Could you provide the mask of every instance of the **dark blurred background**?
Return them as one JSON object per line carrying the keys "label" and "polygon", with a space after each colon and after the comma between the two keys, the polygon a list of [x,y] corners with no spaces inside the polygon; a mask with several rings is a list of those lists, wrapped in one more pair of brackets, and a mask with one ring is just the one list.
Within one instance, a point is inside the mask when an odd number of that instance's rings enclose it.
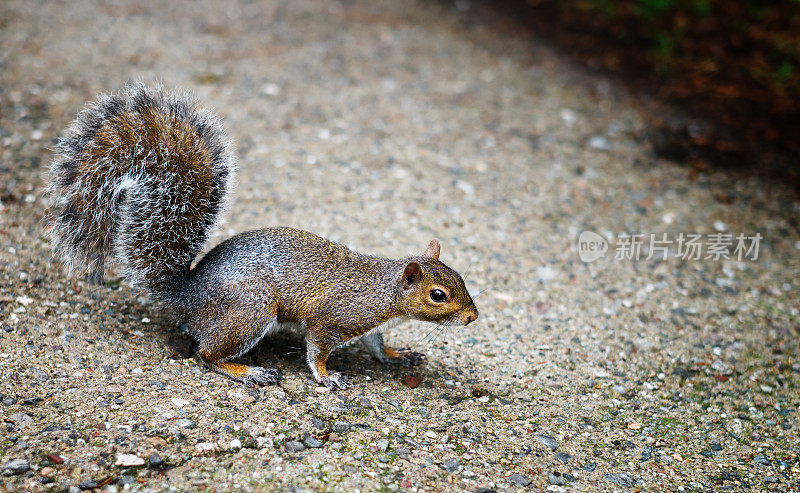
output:
{"label": "dark blurred background", "polygon": [[[721,166],[734,171],[776,176],[800,184],[800,21],[800,0],[765,1],[683,0],[520,0],[477,1],[460,0],[455,5],[467,15],[500,15],[496,22],[505,23],[504,29],[517,29],[548,40],[589,68],[621,78],[631,87],[645,95],[642,113],[652,128],[648,137],[659,155],[685,163],[698,173],[709,166]],[[677,114],[665,105],[681,110]]]}

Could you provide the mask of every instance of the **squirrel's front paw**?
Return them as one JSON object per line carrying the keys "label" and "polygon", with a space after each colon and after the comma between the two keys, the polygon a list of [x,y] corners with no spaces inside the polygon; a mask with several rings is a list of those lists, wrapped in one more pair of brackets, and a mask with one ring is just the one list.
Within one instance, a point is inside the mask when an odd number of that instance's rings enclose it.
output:
{"label": "squirrel's front paw", "polygon": [[416,366],[427,361],[426,356],[422,353],[412,351],[408,348],[401,349],[386,350],[386,354],[389,359],[389,362],[401,365],[408,368],[409,367]]}
{"label": "squirrel's front paw", "polygon": [[348,388],[349,384],[349,378],[342,374],[338,372],[333,372],[325,376],[320,378],[319,382],[327,387],[327,388],[335,390],[336,389],[344,389]]}
{"label": "squirrel's front paw", "polygon": [[277,369],[258,367],[249,367],[247,373],[242,380],[244,385],[248,387],[251,387],[277,384],[281,378],[281,372]]}

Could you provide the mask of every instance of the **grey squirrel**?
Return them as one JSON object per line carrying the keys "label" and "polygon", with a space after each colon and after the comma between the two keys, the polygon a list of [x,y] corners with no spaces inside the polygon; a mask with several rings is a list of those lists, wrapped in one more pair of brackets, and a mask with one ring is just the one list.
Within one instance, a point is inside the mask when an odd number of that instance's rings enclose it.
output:
{"label": "grey squirrel", "polygon": [[191,268],[224,210],[236,169],[232,146],[219,119],[187,95],[139,83],[127,83],[118,93],[103,95],[85,107],[57,143],[49,174],[49,231],[56,253],[71,267],[85,268],[100,283],[108,260],[121,262],[127,282],[174,310],[198,346],[198,355],[209,368],[249,386],[277,383],[281,375],[275,370],[230,362],[253,348],[262,338],[286,324],[296,323],[305,329],[308,363],[316,381],[330,388],[347,388],[347,378],[338,372],[327,372],[326,360],[333,349],[358,336],[371,354],[379,362],[420,363],[422,355],[386,348],[377,327],[391,319],[402,316],[447,325],[466,325],[478,318],[478,312],[459,274],[439,261],[440,245],[433,239],[422,255],[395,260],[360,254],[308,232],[286,227],[274,227],[242,233],[220,243]]}

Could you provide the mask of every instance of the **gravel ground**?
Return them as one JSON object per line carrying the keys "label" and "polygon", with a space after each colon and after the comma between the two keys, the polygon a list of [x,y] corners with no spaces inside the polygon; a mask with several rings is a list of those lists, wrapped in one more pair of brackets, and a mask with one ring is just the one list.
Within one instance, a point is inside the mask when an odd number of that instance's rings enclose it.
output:
{"label": "gravel ground", "polygon": [[[0,9],[0,490],[315,490],[470,490],[629,491],[799,490],[800,347],[798,199],[780,184],[714,172],[692,176],[685,164],[656,159],[647,142],[637,100],[614,82],[569,64],[567,57],[487,16],[476,16],[467,2],[336,2],[171,2],[152,8],[138,2],[38,2],[9,0]],[[419,252],[434,235],[443,241],[443,260],[465,274],[482,316],[474,325],[442,333],[418,322],[390,328],[388,340],[427,353],[430,362],[418,368],[381,367],[356,344],[334,353],[328,366],[354,377],[353,389],[330,393],[314,384],[303,361],[300,337],[287,333],[258,346],[245,360],[283,369],[285,380],[277,386],[248,390],[202,368],[180,332],[157,307],[116,279],[99,288],[64,273],[42,236],[43,174],[54,138],[92,96],[138,76],[188,88],[223,117],[238,145],[242,170],[232,211],[212,243],[246,229],[278,224],[305,228],[360,250],[393,257]],[[617,259],[622,234],[718,234],[762,235],[757,259]],[[588,264],[580,261],[577,237],[586,229],[612,240],[605,257]]]}

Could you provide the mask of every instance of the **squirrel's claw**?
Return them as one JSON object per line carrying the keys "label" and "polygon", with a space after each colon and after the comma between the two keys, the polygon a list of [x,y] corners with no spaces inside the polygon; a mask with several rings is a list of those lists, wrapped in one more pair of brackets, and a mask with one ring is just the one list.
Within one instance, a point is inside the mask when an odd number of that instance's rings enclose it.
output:
{"label": "squirrel's claw", "polygon": [[248,387],[252,387],[277,384],[281,380],[282,375],[280,370],[271,368],[255,367],[249,367],[247,373],[243,379],[243,384]]}
{"label": "squirrel's claw", "polygon": [[338,389],[343,390],[349,387],[349,378],[346,376],[338,372],[333,372],[325,376],[320,379],[320,382],[328,388],[334,390]]}

